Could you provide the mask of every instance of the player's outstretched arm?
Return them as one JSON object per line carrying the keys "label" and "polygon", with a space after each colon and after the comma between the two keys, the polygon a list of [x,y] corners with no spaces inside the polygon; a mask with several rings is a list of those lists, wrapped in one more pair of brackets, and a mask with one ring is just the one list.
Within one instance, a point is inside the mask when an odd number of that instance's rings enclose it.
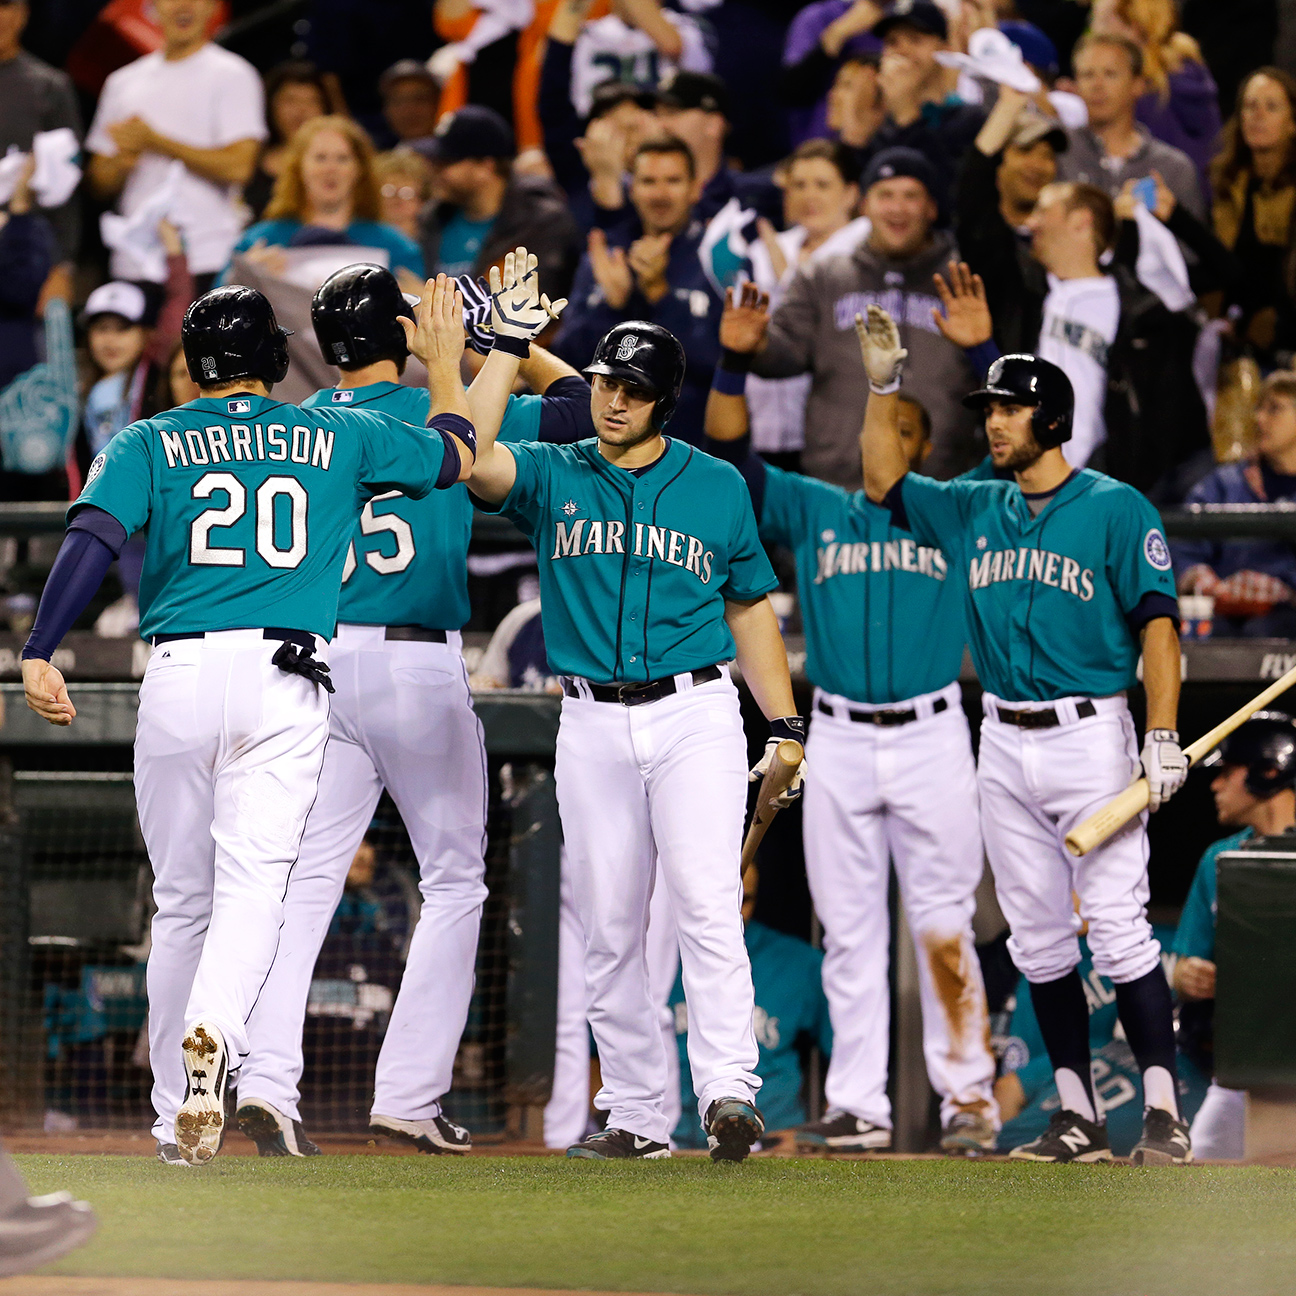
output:
{"label": "player's outstretched arm", "polygon": [[855,323],[870,390],[861,437],[864,485],[868,498],[880,503],[910,469],[899,431],[898,395],[907,351],[901,347],[897,326],[887,312],[876,305],[870,305],[867,320],[857,313]]}
{"label": "player's outstretched arm", "polygon": [[769,296],[749,281],[742,284],[737,300],[733,288],[727,289],[719,330],[722,353],[708,398],[705,419],[705,435],[717,441],[735,441],[746,435],[750,427],[749,412],[745,396],[746,376],[750,368],[752,356],[764,341],[769,325]]}
{"label": "player's outstretched arm", "polygon": [[578,370],[551,352],[531,342],[529,357],[519,365],[519,375],[535,394],[544,395],[550,386],[561,379],[574,377],[584,379]]}
{"label": "player's outstretched arm", "polygon": [[1188,764],[1179,744],[1177,713],[1181,681],[1181,648],[1175,623],[1168,617],[1158,617],[1147,623],[1141,634],[1143,653],[1143,679],[1147,702],[1147,723],[1142,758],[1144,772],[1149,782],[1149,805],[1154,812],[1181,787],[1186,779]]}
{"label": "player's outstretched arm", "polygon": [[[463,324],[463,301],[453,281],[442,274],[428,281],[416,312],[416,320],[413,324],[406,317],[398,317],[405,332],[409,350],[426,366],[428,377],[429,405],[429,421],[438,414],[453,414],[471,423],[472,415],[462,383],[460,369],[465,340]],[[460,464],[459,481],[466,481],[474,463],[474,446],[458,435],[447,433],[459,454]]]}

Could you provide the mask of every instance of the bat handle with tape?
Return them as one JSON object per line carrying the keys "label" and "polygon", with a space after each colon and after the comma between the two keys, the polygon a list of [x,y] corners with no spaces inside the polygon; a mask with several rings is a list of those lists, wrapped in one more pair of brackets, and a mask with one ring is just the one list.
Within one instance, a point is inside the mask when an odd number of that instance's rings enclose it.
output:
{"label": "bat handle with tape", "polygon": [[[1149,786],[1146,778],[1141,777],[1066,835],[1065,844],[1072,856],[1083,856],[1117,832],[1146,809],[1149,802]],[[1222,722],[1183,750],[1190,767],[1200,761],[1249,718],[1296,684],[1296,668],[1293,668]]]}
{"label": "bat handle with tape", "polygon": [[770,764],[763,777],[757,797],[755,810],[743,844],[741,872],[745,874],[754,861],[758,846],[778,810],[777,799],[791,784],[804,759],[804,749],[801,743],[791,739],[784,739],[776,747]]}

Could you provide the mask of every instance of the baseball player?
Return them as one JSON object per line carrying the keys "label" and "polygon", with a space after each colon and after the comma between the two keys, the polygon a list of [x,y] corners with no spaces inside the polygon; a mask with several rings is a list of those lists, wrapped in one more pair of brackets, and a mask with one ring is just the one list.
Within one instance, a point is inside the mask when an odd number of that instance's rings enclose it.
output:
{"label": "baseball player", "polygon": [[[987,1005],[971,924],[984,861],[977,819],[975,768],[958,679],[965,636],[961,592],[940,549],[918,544],[867,496],[769,465],[751,451],[742,377],[769,321],[763,294],[748,283],[736,303],[730,290],[721,324],[722,357],[707,405],[707,432],[717,453],[739,455],[763,538],[795,553],[810,679],[816,684],[807,760],[815,774],[805,794],[804,837],[807,877],[825,935],[824,980],[835,1040],[825,1085],[829,1111],[795,1135],[799,1148],[852,1153],[890,1147],[892,1119],[887,1092],[890,1002],[888,885],[892,858],[917,951],[927,1073],[941,1099],[942,1149],[957,1155],[992,1150],[998,1122]],[[897,414],[908,466],[917,469],[932,446],[924,409],[909,397],[901,397]]]}
{"label": "baseball player", "polygon": [[598,343],[592,363],[591,409],[597,437],[570,447],[489,444],[469,489],[510,516],[534,542],[539,563],[544,634],[551,668],[562,677],[564,696],[556,759],[556,780],[573,893],[584,936],[587,1004],[604,1080],[596,1104],[609,1112],[607,1128],[571,1146],[569,1157],[666,1158],[670,1131],[664,1115],[665,1047],[649,985],[645,943],[654,877],[666,887],[678,932],[682,970],[691,1019],[689,1058],[712,1159],[742,1160],[761,1135],[751,979],[741,923],[740,847],[747,786],[744,733],[727,662],[734,656],[772,729],[762,769],[780,739],[805,733],[793,703],[786,656],[767,594],[777,582],[759,541],[747,491],[733,468],[663,434],[679,397],[686,362],[680,342],[660,326],[635,320],[617,325]]}
{"label": "baseball player", "polygon": [[1003,911],[1011,926],[1010,952],[1028,982],[1063,1104],[1042,1136],[1012,1152],[1017,1159],[1088,1162],[1111,1159],[1110,1147],[1093,1094],[1085,994],[1075,968],[1080,959],[1071,896],[1077,893],[1097,972],[1114,982],[1121,1022],[1144,1081],[1144,1131],[1131,1156],[1136,1164],[1179,1164],[1191,1159],[1190,1135],[1177,1110],[1172,1000],[1145,911],[1148,894],[1145,816],[1078,860],[1066,852],[1064,835],[1137,777],[1140,761],[1125,691],[1135,683],[1141,642],[1148,725],[1141,758],[1154,811],[1183,784],[1187,768],[1175,729],[1180,675],[1178,619],[1169,552],[1153,506],[1132,488],[1094,472],[1070,469],[1059,448],[1069,436],[1074,396],[1062,370],[1031,355],[1000,356],[967,404],[983,412],[993,466],[1013,470],[1014,480],[936,482],[911,472],[896,418],[904,355],[893,320],[880,308],[870,307],[867,325],[856,317],[871,392],[863,430],[865,490],[921,543],[940,547],[964,593],[970,647],[984,694],[978,777],[983,835]]}
{"label": "baseball player", "polygon": [[[239,1076],[238,1124],[264,1155],[314,1155],[318,1150],[302,1131],[298,1109],[303,1027],[312,973],[354,856],[385,787],[400,811],[419,862],[422,908],[377,1066],[371,1130],[431,1153],[464,1153],[471,1135],[440,1112],[470,1004],[484,884],[486,757],[463,662],[460,631],[470,612],[466,579],[472,505],[463,486],[414,500],[392,491],[368,501],[347,552],[330,664],[335,687],[319,796],[311,812],[287,893],[278,954],[249,1023],[250,1053]],[[303,408],[377,409],[416,425],[427,420],[428,392],[399,384],[409,350],[399,316],[413,317],[393,274],[379,266],[353,265],[330,276],[312,302],[312,321],[323,354],[340,366],[340,384],[306,399]],[[511,440],[588,429],[589,385],[565,364],[540,352],[529,375],[554,396],[509,397],[500,435]],[[494,304],[494,343],[519,359],[562,303],[547,310],[535,299],[534,258],[523,247],[508,255]]]}
{"label": "baseball player", "polygon": [[[1211,784],[1220,825],[1239,830],[1208,847],[1199,863],[1172,943],[1177,959],[1172,980],[1180,1000],[1179,1047],[1210,1074],[1213,1069],[1213,1015],[1216,976],[1215,949],[1218,857],[1256,836],[1273,836],[1291,831],[1296,820],[1296,721],[1282,712],[1257,712],[1201,762],[1216,772]],[[1210,1159],[1242,1159],[1245,1154],[1246,1091],[1224,1088],[1213,1079],[1190,1128],[1195,1154]]]}
{"label": "baseball player", "polygon": [[287,373],[287,345],[268,301],[255,290],[225,286],[198,299],[186,313],[181,338],[200,399],[123,429],[91,467],[85,488],[69,510],[69,532],[44,591],[22,666],[29,705],[53,724],[70,724],[77,714],[49,657],[128,536],[148,524],[148,544],[141,587],[141,630],[154,645],[141,688],[135,747],[136,806],[154,873],[156,906],[148,970],[150,1041],[159,1157],[170,1163],[202,1164],[220,1149],[228,1077],[249,1050],[246,1023],[274,959],[288,878],[298,856],[305,820],[316,799],[328,726],[328,667],[314,655],[333,635],[346,548],[365,499],[397,488],[417,498],[467,477],[475,438],[458,370],[463,344],[460,298],[443,276],[420,303],[418,324],[403,322],[413,350],[428,365],[431,408],[428,431],[378,412],[334,407],[303,410],[274,400],[269,391]]}

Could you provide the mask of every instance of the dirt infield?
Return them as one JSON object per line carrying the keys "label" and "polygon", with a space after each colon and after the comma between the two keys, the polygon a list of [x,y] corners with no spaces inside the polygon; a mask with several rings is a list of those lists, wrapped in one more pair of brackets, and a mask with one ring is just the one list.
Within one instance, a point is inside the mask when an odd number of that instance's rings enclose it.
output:
{"label": "dirt infield", "polygon": [[181,1292],[186,1296],[652,1296],[645,1293],[562,1292],[554,1289],[480,1287],[435,1285],[318,1283],[289,1281],[200,1281],[165,1279],[56,1277],[28,1277],[0,1280],[0,1296],[175,1296]]}

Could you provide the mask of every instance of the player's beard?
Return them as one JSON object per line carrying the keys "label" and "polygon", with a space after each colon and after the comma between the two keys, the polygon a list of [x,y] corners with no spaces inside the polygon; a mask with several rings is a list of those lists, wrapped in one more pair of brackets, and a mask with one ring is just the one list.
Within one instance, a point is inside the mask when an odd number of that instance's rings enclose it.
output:
{"label": "player's beard", "polygon": [[1044,448],[1040,446],[1032,433],[1022,445],[1013,449],[1005,461],[995,464],[996,469],[1012,471],[1018,473],[1028,470],[1036,464],[1044,453]]}
{"label": "player's beard", "polygon": [[628,428],[620,429],[616,436],[608,435],[608,428],[601,426],[597,429],[598,439],[608,445],[623,449],[632,448],[651,439],[660,434],[650,418],[643,428],[636,432]]}

